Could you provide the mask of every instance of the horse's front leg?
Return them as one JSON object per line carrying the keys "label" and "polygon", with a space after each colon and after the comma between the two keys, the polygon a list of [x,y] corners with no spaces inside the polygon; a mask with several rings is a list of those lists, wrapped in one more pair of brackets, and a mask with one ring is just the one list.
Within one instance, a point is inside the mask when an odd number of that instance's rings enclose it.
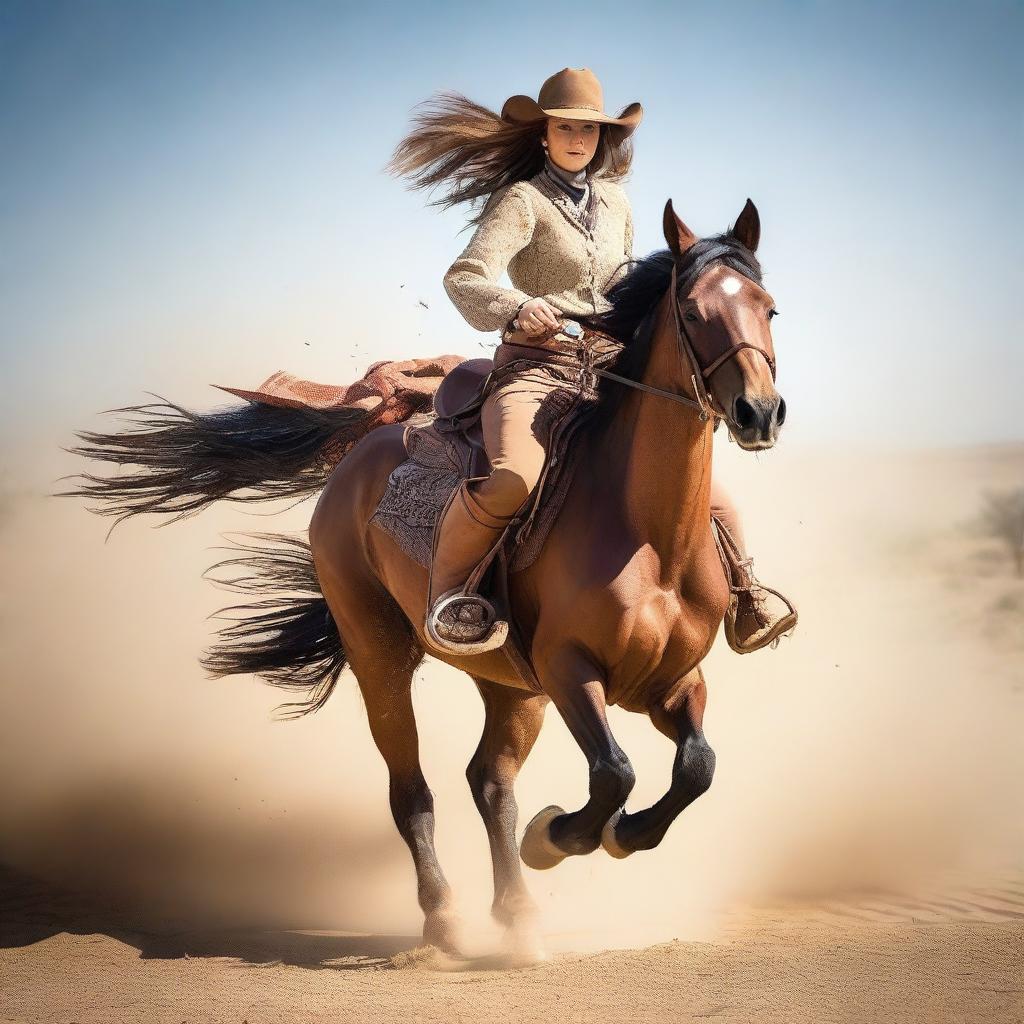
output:
{"label": "horse's front leg", "polygon": [[703,676],[698,666],[690,673],[667,695],[649,708],[649,714],[654,725],[677,744],[670,788],[664,796],[649,808],[633,813],[624,813],[608,822],[602,836],[602,844],[612,856],[623,858],[638,850],[654,848],[662,841],[670,825],[683,810],[710,787],[715,769],[715,754],[704,737],[702,723],[707,694]]}
{"label": "horse's front leg", "polygon": [[589,770],[589,800],[579,811],[568,813],[558,806],[545,807],[528,825],[521,844],[520,855],[527,865],[536,869],[551,868],[567,856],[592,853],[601,843],[602,830],[608,821],[623,805],[635,782],[633,767],[611,733],[606,716],[605,684],[596,668],[582,655],[570,654],[541,674],[541,681],[587,759]]}

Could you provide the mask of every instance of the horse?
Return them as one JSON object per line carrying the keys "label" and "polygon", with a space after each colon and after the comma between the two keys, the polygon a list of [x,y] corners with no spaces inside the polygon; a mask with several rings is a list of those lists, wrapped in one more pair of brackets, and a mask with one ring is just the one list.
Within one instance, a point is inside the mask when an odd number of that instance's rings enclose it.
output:
{"label": "horse", "polygon": [[[516,948],[535,946],[537,909],[524,882],[520,860],[538,870],[603,848],[617,859],[657,847],[678,815],[712,785],[716,757],[702,730],[708,690],[702,669],[731,595],[709,516],[713,434],[720,420],[741,448],[754,452],[774,446],[787,410],[775,386],[776,368],[770,321],[777,312],[755,255],[760,237],[759,213],[749,198],[734,224],[721,234],[699,239],[666,202],[662,226],[667,247],[639,260],[608,293],[609,312],[579,318],[580,324],[621,340],[625,347],[601,380],[598,412],[574,440],[577,470],[547,539],[533,564],[508,578],[508,604],[535,673],[532,684],[498,651],[472,655],[435,654],[471,677],[484,703],[486,722],[465,774],[489,839],[494,879],[492,913]],[[410,684],[428,646],[423,631],[429,574],[370,520],[387,487],[390,473],[407,458],[402,422],[375,427],[349,448],[322,485],[305,541],[281,539],[227,561],[253,571],[247,586],[264,597],[226,631],[228,643],[204,662],[215,675],[246,671],[311,695],[300,714],[322,707],[347,663],[360,687],[373,739],[388,767],[391,812],[415,864],[425,943],[457,955],[463,948],[452,893],[435,852],[433,799],[420,765]],[[589,774],[589,798],[579,810],[546,807],[533,817],[517,847],[515,781],[538,736],[548,704],[553,703],[583,753]],[[150,474],[106,484],[121,515],[153,510],[187,514],[218,498],[231,497],[240,480],[221,446],[216,457],[218,473],[192,473],[187,483],[165,451],[150,461]],[[643,715],[677,747],[667,790],[650,808],[624,810],[636,778],[629,759],[612,734],[605,711],[612,704]],[[327,426],[292,431],[275,470],[267,434],[246,436],[261,458],[246,483],[272,497],[312,489],[299,470]],[[115,446],[109,443],[75,451],[110,459]],[[136,453],[150,441],[138,436],[120,450]],[[104,482],[91,477],[91,487],[74,493],[103,494]]]}

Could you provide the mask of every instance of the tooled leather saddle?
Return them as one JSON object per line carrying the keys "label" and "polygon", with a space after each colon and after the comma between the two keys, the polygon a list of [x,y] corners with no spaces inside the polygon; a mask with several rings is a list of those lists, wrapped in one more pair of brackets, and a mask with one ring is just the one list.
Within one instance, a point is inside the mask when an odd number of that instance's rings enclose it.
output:
{"label": "tooled leather saddle", "polygon": [[[485,397],[508,378],[541,361],[565,380],[565,387],[554,389],[543,404],[533,429],[545,439],[546,460],[538,484],[487,561],[471,576],[470,587],[482,591],[501,613],[507,616],[507,575],[524,570],[536,560],[564,502],[576,468],[578,447],[571,443],[598,405],[597,379],[591,368],[610,362],[622,349],[621,343],[589,329],[574,343],[541,347],[507,341],[498,348],[495,359],[468,359],[451,369],[435,393],[432,413],[415,416],[407,423],[404,438],[408,458],[391,472],[386,490],[370,520],[393,537],[407,556],[429,570],[435,528],[449,497],[464,478],[487,477],[491,468],[483,442],[480,415]],[[518,340],[522,335],[508,334],[504,337]]]}

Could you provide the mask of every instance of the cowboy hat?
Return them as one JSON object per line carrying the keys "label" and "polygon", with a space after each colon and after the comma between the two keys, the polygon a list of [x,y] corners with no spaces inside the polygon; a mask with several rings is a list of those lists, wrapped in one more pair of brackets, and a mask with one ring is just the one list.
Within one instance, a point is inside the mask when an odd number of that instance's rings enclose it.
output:
{"label": "cowboy hat", "polygon": [[631,135],[643,117],[643,108],[639,102],[633,102],[623,109],[618,117],[612,117],[603,111],[603,92],[600,82],[589,68],[566,68],[547,78],[541,87],[537,101],[526,95],[513,95],[506,100],[501,111],[502,119],[518,122],[534,121],[549,117],[591,121],[613,126],[610,130],[619,142]]}

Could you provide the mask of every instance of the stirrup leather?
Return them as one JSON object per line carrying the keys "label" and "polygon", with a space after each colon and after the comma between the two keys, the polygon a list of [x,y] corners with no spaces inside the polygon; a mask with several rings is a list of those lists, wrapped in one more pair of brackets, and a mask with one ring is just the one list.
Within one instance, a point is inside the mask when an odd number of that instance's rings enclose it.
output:
{"label": "stirrup leather", "polygon": [[[725,525],[716,517],[712,517],[713,530],[730,589],[729,605],[723,623],[727,642],[732,649],[740,654],[749,653],[769,645],[776,648],[781,638],[795,628],[798,618],[794,605],[780,592],[759,582],[752,571],[752,557],[741,558],[737,543]],[[745,623],[754,622],[754,628],[742,636],[738,625],[741,617]],[[767,606],[777,602],[777,607],[770,611]]]}

